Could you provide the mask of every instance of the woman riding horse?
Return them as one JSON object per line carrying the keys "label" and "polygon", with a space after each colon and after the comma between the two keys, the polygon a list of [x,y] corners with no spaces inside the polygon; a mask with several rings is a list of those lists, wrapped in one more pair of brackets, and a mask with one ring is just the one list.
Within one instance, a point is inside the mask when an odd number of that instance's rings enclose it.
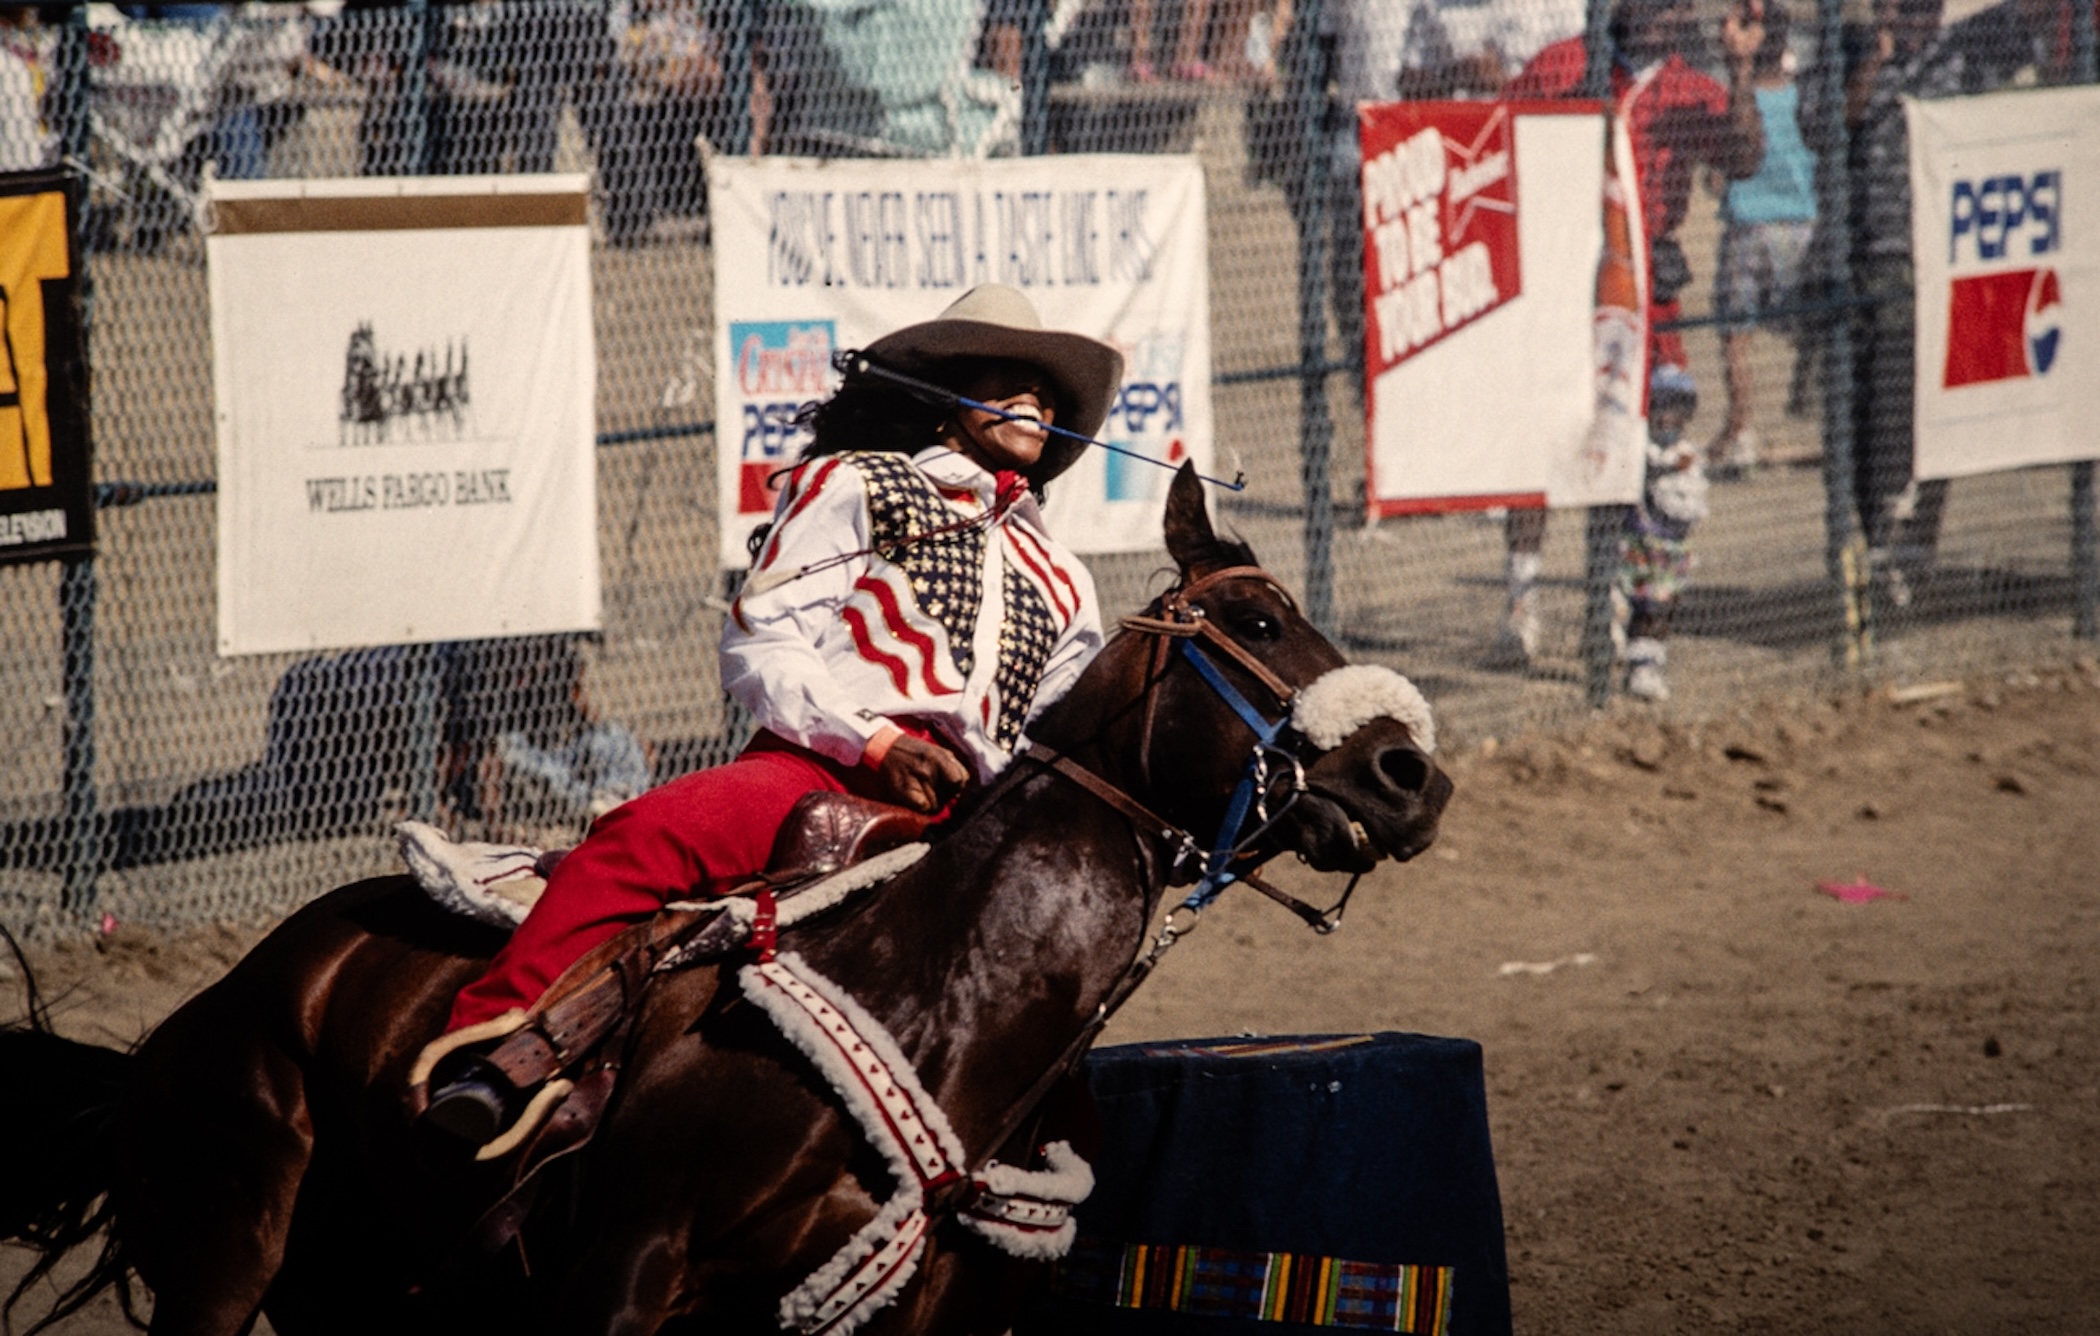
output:
{"label": "woman riding horse", "polygon": [[940,814],[971,779],[984,784],[1006,766],[1026,724],[1069,688],[1104,642],[1090,574],[1045,528],[1036,494],[1074,462],[1083,445],[1037,426],[1054,422],[1087,437],[1101,427],[1122,374],[1115,348],[1077,333],[1046,331],[1026,295],[998,284],[976,287],[933,320],[901,329],[867,347],[866,358],[1015,415],[930,401],[856,370],[833,397],[803,413],[815,439],[780,491],[773,523],[721,638],[723,683],[761,727],[738,760],[675,780],[601,817],[581,844],[558,864],[537,904],[483,977],[458,993],[445,1035],[433,1042],[428,1122],[470,1143],[487,1143],[521,1112],[526,1094],[480,1054],[524,1023],[527,1009],[574,960],[675,897],[724,893],[762,871],[777,833],[797,800],[815,790],[843,792]]}

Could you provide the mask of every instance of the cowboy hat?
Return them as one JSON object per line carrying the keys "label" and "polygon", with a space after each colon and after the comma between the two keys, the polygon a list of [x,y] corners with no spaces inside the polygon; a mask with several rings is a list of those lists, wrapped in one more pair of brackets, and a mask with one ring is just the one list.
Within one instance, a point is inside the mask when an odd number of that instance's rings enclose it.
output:
{"label": "cowboy hat", "polygon": [[[1124,358],[1113,346],[1082,334],[1046,329],[1027,295],[1003,284],[984,284],[971,289],[932,320],[905,327],[867,345],[862,354],[877,363],[908,374],[924,374],[940,362],[963,358],[1013,359],[1041,369],[1055,382],[1059,396],[1057,426],[1084,436],[1095,436],[1107,417],[1121,379]],[[1029,471],[1035,482],[1046,482],[1071,466],[1085,445],[1063,436],[1049,436],[1039,463]]]}

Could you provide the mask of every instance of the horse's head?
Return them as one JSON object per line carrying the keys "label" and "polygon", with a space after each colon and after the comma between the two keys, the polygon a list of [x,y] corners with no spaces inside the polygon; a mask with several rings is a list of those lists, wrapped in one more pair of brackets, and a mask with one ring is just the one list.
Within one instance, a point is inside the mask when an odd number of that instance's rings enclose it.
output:
{"label": "horse's head", "polygon": [[[1120,699],[1097,698],[1099,757],[1133,793],[1162,816],[1208,841],[1245,778],[1254,776],[1249,815],[1236,836],[1254,858],[1294,851],[1318,869],[1361,872],[1386,855],[1405,861],[1429,846],[1453,786],[1433,760],[1434,727],[1427,703],[1406,679],[1384,667],[1350,666],[1243,544],[1215,535],[1197,478],[1185,466],[1170,491],[1165,524],[1167,548],[1179,567],[1179,581],[1144,616],[1129,618],[1087,682]],[[1072,715],[1061,710],[1050,730],[1062,734]]]}

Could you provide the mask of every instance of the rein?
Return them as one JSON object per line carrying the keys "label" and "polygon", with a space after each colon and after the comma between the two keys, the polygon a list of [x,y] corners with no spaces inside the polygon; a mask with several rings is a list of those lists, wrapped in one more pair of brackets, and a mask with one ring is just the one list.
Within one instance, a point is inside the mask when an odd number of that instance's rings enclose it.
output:
{"label": "rein", "polygon": [[[1259,567],[1239,566],[1216,571],[1161,598],[1163,616],[1135,615],[1121,619],[1125,629],[1155,637],[1157,646],[1147,678],[1141,761],[1149,782],[1148,753],[1158,685],[1171,644],[1257,737],[1247,767],[1235,789],[1216,840],[1208,851],[1191,833],[1157,814],[1130,794],[1051,747],[1036,743],[1020,756],[1075,783],[1128,819],[1139,832],[1173,849],[1166,876],[1169,883],[1192,860],[1201,859],[1194,890],[1166,918],[1148,948],[1129,965],[1065,1049],[1024,1094],[990,1140],[987,1158],[1016,1134],[1050,1090],[1077,1063],[1109,1021],[1155,969],[1167,951],[1196,927],[1203,910],[1231,883],[1246,884],[1289,910],[1320,935],[1336,931],[1363,873],[1354,874],[1337,903],[1323,910],[1298,899],[1250,870],[1230,867],[1306,790],[1302,761],[1277,741],[1289,725],[1297,692],[1188,601],[1207,587],[1230,578],[1258,578],[1290,597]],[[1281,717],[1271,722],[1243,697],[1196,641],[1205,640],[1254,676],[1282,708]],[[1288,763],[1291,786],[1286,800],[1271,815],[1267,809],[1270,758],[1281,757]],[[1261,823],[1250,833],[1243,833],[1250,810]],[[1184,909],[1192,916],[1185,926],[1176,921]]]}

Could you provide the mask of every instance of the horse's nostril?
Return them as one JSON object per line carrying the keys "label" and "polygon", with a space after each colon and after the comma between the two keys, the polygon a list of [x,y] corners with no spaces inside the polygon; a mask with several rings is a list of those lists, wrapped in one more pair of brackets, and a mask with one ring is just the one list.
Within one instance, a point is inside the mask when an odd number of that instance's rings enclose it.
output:
{"label": "horse's nostril", "polygon": [[1420,751],[1412,747],[1393,747],[1385,750],[1378,756],[1377,767],[1381,774],[1398,789],[1411,793],[1421,792],[1427,785],[1432,771],[1431,763]]}

